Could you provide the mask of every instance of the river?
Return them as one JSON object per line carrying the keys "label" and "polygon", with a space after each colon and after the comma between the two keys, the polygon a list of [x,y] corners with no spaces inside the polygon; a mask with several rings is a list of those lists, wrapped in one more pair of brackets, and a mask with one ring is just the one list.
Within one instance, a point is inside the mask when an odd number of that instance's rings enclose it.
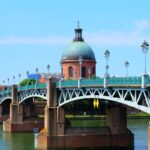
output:
{"label": "river", "polygon": [[[33,133],[6,133],[2,131],[2,125],[0,125],[0,150],[34,150],[34,137]],[[147,119],[129,119],[128,122],[128,128],[134,133],[135,137],[135,150],[147,150],[148,148],[148,126],[150,119],[149,120]]]}

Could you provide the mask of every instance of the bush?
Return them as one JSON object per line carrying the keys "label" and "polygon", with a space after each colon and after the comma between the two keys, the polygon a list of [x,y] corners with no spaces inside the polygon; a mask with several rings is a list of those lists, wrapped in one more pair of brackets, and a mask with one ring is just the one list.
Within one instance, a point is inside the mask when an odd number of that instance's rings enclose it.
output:
{"label": "bush", "polygon": [[34,84],[38,81],[34,79],[25,79],[23,80],[18,84],[21,86],[29,85]]}

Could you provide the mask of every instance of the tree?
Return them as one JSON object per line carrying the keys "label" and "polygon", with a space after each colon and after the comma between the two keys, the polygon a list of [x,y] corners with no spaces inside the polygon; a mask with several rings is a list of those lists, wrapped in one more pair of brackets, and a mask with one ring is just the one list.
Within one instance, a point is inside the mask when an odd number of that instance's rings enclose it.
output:
{"label": "tree", "polygon": [[23,80],[18,84],[21,86],[29,85],[34,84],[38,81],[34,79],[25,79]]}

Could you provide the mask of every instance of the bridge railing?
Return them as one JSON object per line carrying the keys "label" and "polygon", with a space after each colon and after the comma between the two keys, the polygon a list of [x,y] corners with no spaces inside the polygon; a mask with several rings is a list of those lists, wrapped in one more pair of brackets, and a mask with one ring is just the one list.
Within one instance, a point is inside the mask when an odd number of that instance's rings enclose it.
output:
{"label": "bridge railing", "polygon": [[77,87],[78,85],[78,80],[66,80],[58,82],[56,84],[57,89],[59,87]]}
{"label": "bridge railing", "polygon": [[[68,80],[60,81],[56,83],[57,88],[70,87],[79,87],[79,83],[80,83],[80,87],[93,86],[103,86],[104,84],[104,78],[98,78],[94,79],[86,79],[72,80]],[[111,86],[120,85],[141,85],[142,83],[142,79],[139,75],[139,77],[109,77],[108,80],[107,84],[110,86],[113,85]],[[30,90],[35,89],[46,89],[46,83],[37,83],[37,84],[22,86],[18,86],[18,91]],[[11,93],[12,91],[12,89],[10,88],[2,91],[0,91],[0,95],[7,94],[7,93]],[[146,84],[149,84],[150,86],[150,78],[148,75],[147,79]]]}
{"label": "bridge railing", "polygon": [[150,75],[147,79],[147,84],[150,84]]}
{"label": "bridge railing", "polygon": [[39,84],[35,84],[23,86],[18,86],[18,91],[22,91],[36,89],[46,89],[46,83],[37,83]]}
{"label": "bridge railing", "polygon": [[[80,85],[80,87],[89,86],[103,86],[104,84],[104,78],[97,78],[95,79],[87,79],[71,80],[66,80],[57,82],[57,88],[60,87],[58,88],[73,87],[79,87],[79,83]],[[126,86],[133,85],[141,85],[142,83],[142,78],[140,77],[109,77],[107,83],[107,85],[111,86],[115,85],[113,86],[118,85],[118,86],[121,85],[128,85]],[[148,81],[150,85],[150,78],[149,76],[149,81]]]}
{"label": "bridge railing", "polygon": [[12,90],[13,89],[10,88],[0,91],[0,95],[4,95],[12,92]]}
{"label": "bridge railing", "polygon": [[104,82],[104,79],[102,78],[98,78],[94,79],[82,79],[80,82],[81,86],[103,86]]}
{"label": "bridge railing", "polygon": [[113,85],[140,85],[142,81],[141,78],[142,77],[111,77],[113,78],[109,78],[108,83],[108,84]]}

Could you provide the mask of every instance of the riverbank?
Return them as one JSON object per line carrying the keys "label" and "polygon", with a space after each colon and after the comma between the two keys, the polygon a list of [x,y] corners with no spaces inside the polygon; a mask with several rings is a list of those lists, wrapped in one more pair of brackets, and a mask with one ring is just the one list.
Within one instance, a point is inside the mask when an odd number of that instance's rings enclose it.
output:
{"label": "riverbank", "polygon": [[[100,119],[105,120],[106,119],[106,115],[74,115],[76,116],[70,115],[66,115],[67,120],[68,119],[79,120],[86,119],[86,120],[90,119],[88,120],[93,119],[97,119],[95,120]],[[127,119],[150,119],[150,114],[149,114],[142,112],[138,112],[140,113],[133,114],[129,114],[127,115]]]}

